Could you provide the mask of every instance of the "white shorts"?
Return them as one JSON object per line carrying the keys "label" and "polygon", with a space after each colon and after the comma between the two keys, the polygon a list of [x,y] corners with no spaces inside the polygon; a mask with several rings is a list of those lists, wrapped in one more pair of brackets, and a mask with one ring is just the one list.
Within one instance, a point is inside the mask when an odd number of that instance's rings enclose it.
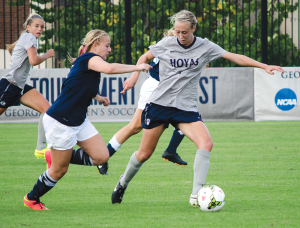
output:
{"label": "white shorts", "polygon": [[143,84],[140,90],[140,95],[138,103],[138,107],[139,109],[144,110],[145,107],[149,97],[150,97],[153,92],[157,87],[159,83],[157,80],[150,76],[149,76]]}
{"label": "white shorts", "polygon": [[59,122],[53,118],[46,114],[45,114],[43,118],[43,123],[46,136],[47,144],[47,148],[52,148],[58,150],[65,150],[73,148],[77,143],[77,141],[84,141],[94,136],[99,133],[96,129],[86,117],[85,121],[79,126],[73,127],[67,126]]}

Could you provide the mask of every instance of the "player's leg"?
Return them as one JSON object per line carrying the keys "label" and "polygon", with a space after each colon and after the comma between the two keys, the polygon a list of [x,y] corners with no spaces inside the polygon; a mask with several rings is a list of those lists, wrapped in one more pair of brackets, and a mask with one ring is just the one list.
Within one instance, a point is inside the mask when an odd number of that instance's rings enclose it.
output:
{"label": "player's leg", "polygon": [[56,150],[51,148],[51,158],[52,162],[51,167],[42,174],[37,181],[34,186],[32,190],[25,196],[23,201],[24,205],[34,210],[47,210],[44,206],[40,201],[40,197],[41,197],[53,188],[60,179],[64,176],[68,169],[70,161],[72,154],[72,148],[67,150]]}
{"label": "player's leg", "polygon": [[203,122],[197,121],[198,122],[184,123],[179,123],[179,127],[184,134],[195,143],[198,149],[197,150],[194,163],[194,175],[193,188],[192,193],[190,198],[190,202],[192,206],[197,206],[197,201],[196,196],[199,191],[205,183],[205,180],[208,172],[209,166],[210,151],[212,150],[213,145],[211,137],[208,130]]}
{"label": "player's leg", "polygon": [[143,163],[149,159],[153,153],[155,149],[159,139],[165,128],[164,124],[161,125],[156,127],[152,129],[144,129],[141,144],[139,150],[133,153],[130,159],[126,169],[124,173],[120,178],[115,189],[114,190],[112,194],[112,203],[121,203],[123,198],[124,193],[129,183],[139,170]]}
{"label": "player's leg", "polygon": [[5,112],[7,108],[1,108],[0,106],[0,116]]}
{"label": "player's leg", "polygon": [[184,134],[177,128],[175,128],[173,132],[173,134],[168,147],[163,153],[162,156],[163,160],[170,161],[178,165],[187,165],[187,162],[181,159],[177,152],[176,152],[178,147],[183,139],[184,138]]}
{"label": "player's leg", "polygon": [[38,158],[43,158],[46,156],[44,155],[47,150],[49,150],[46,145],[46,140],[44,128],[43,123],[43,119],[44,113],[48,110],[50,106],[48,101],[43,97],[43,95],[33,88],[31,86],[25,85],[24,91],[24,95],[20,98],[20,103],[37,111],[41,113],[39,120],[37,146],[35,152],[35,156]]}
{"label": "player's leg", "polygon": [[74,149],[72,153],[72,157],[70,163],[73,164],[93,166],[94,165],[100,165],[105,163],[109,159],[109,155],[107,147],[104,141],[96,129],[87,118],[86,118],[84,122],[80,127],[81,128],[77,135],[77,145],[81,147],[78,149]]}
{"label": "player's leg", "polygon": [[[114,155],[114,153],[118,151],[121,147],[124,142],[133,135],[139,133],[141,130],[141,120],[142,110],[138,108],[137,108],[133,117],[130,123],[118,131],[112,138],[109,142],[107,146],[109,153],[110,157]],[[108,162],[104,164],[99,166],[97,166],[99,174],[105,175],[109,174],[107,173],[108,167]]]}

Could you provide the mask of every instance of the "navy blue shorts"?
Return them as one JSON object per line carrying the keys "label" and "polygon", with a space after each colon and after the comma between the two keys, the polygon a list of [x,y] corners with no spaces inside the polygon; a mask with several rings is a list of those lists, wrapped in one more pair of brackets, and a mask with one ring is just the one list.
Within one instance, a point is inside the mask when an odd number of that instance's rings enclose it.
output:
{"label": "navy blue shorts", "polygon": [[149,129],[151,129],[161,125],[161,124],[165,124],[165,128],[168,128],[169,124],[173,125],[176,129],[179,123],[188,123],[193,122],[202,121],[201,115],[197,112],[188,111],[184,111],[173,107],[167,107],[159,105],[152,103],[148,104],[146,104],[146,106],[142,113],[141,124],[142,128]]}
{"label": "navy blue shorts", "polygon": [[24,94],[32,89],[33,89],[33,87],[26,84],[25,85],[24,90],[23,90],[17,86],[7,80],[8,79],[2,78],[0,81],[0,107],[3,108],[7,108],[11,106],[16,106],[20,104],[20,99]]}

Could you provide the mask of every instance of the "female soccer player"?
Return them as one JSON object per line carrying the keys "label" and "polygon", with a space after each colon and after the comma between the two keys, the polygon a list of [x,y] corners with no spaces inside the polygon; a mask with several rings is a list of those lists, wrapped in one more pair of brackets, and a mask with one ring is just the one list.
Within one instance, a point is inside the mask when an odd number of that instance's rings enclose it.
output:
{"label": "female soccer player", "polygon": [[[75,60],[63,85],[61,94],[53,104],[47,111],[43,119],[46,134],[47,144],[51,151],[51,167],[40,176],[30,193],[26,194],[23,201],[24,205],[34,210],[46,210],[45,206],[40,201],[40,197],[54,187],[58,180],[62,178],[67,171],[69,164],[88,165],[99,165],[105,163],[109,157],[108,151],[104,141],[98,132],[86,117],[87,109],[93,98],[107,107],[110,103],[108,98],[97,95],[101,76],[99,72],[110,74],[116,74],[137,71],[147,71],[152,67],[147,64],[132,65],[116,64],[117,63],[110,64],[105,61],[111,51],[109,34],[101,30],[92,30],[86,36],[82,45],[79,50],[79,57]],[[81,148],[74,150],[72,149],[77,143]]]}
{"label": "female soccer player", "polygon": [[20,103],[41,113],[38,131],[38,135],[37,148],[34,155],[38,158],[43,157],[46,149],[46,140],[42,120],[44,114],[50,106],[47,100],[34,88],[26,84],[27,77],[31,66],[38,65],[47,59],[56,55],[53,49],[48,50],[45,54],[39,56],[37,52],[37,40],[42,35],[45,23],[42,17],[38,14],[31,14],[24,23],[24,32],[16,42],[6,47],[12,56],[9,71],[0,81],[0,116],[8,107],[18,105]]}
{"label": "female soccer player", "polygon": [[[155,58],[152,62],[151,65],[153,68],[149,70],[149,77],[145,81],[142,86],[140,92],[140,97],[138,103],[138,107],[135,112],[133,118],[130,123],[118,131],[112,138],[107,146],[109,151],[110,157],[116,153],[121,147],[124,142],[133,135],[138,133],[142,130],[141,124],[141,120],[142,112],[146,105],[146,102],[158,85],[159,81],[159,59]],[[177,128],[175,128],[170,142],[168,148],[163,152],[162,157],[164,160],[172,162],[179,165],[187,165],[186,161],[182,160],[176,151],[178,146],[179,146],[184,137],[183,133]],[[99,174],[107,175],[108,163],[102,164],[104,165],[97,166]]]}
{"label": "female soccer player", "polygon": [[[206,64],[217,59],[222,57],[239,65],[263,68],[268,74],[273,74],[272,70],[284,71],[281,67],[263,64],[245,56],[228,52],[206,39],[196,37],[192,34],[196,30],[197,21],[196,17],[189,11],[183,10],[172,16],[171,19],[176,36],[166,37],[156,44],[149,46],[150,50],[140,57],[138,64],[147,62],[155,57],[160,58],[160,83],[149,99],[142,115],[142,128],[144,128],[143,135],[139,150],[133,153],[124,174],[120,178],[112,194],[112,203],[121,203],[126,189],[129,183],[138,171],[144,162],[148,160],[154,151],[158,141],[165,128],[171,123],[174,126],[178,126],[181,131],[190,139],[194,142],[198,149],[197,150],[194,163],[194,177],[192,193],[189,201],[192,206],[197,206],[197,193],[205,182],[209,167],[209,158],[213,145],[211,137],[197,110],[197,87],[200,74]],[[136,82],[139,76],[139,72],[135,72],[124,84],[124,92],[131,88]]]}

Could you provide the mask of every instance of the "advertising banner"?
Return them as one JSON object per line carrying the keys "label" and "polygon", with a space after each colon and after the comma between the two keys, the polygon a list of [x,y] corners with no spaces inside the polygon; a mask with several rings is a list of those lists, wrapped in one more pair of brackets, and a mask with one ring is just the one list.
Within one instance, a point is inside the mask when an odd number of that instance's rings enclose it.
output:
{"label": "advertising banner", "polygon": [[[203,71],[198,84],[198,110],[204,121],[239,120],[253,120],[254,106],[253,101],[254,97],[253,92],[253,68],[208,68]],[[102,74],[99,90],[100,95],[109,97],[111,104],[107,108],[95,101],[92,101],[87,113],[88,118],[93,122],[127,122],[131,120],[137,107],[139,96],[141,86],[148,76],[148,74],[142,72],[138,81],[132,90],[127,91],[124,96],[120,93],[123,89],[123,83],[127,78],[131,76],[131,73],[114,75],[108,75]],[[61,92],[61,87],[70,69],[32,69],[26,83],[36,88],[49,102],[51,106]],[[23,105],[9,107],[0,117],[0,123],[7,122],[38,122],[39,118],[39,113]],[[1,77],[9,70],[0,70]]]}
{"label": "advertising banner", "polygon": [[254,116],[254,87],[253,68],[239,68],[207,68],[202,72],[198,88],[198,110],[204,121],[226,121],[249,120],[253,120]]}
{"label": "advertising banner", "polygon": [[267,74],[264,70],[258,69],[254,69],[255,87],[255,121],[272,120],[300,120],[300,108],[298,104],[298,98],[300,95],[300,67],[284,67],[284,73],[277,72],[273,75]]}

